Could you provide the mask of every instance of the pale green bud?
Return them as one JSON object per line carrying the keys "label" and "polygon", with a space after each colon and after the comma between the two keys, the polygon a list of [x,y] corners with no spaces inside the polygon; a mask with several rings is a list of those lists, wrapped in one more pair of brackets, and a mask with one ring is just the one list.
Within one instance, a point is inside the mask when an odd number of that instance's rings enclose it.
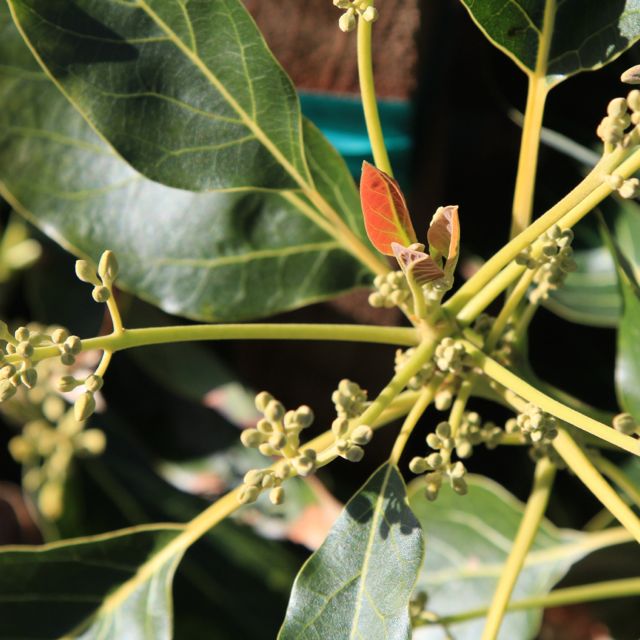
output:
{"label": "pale green bud", "polygon": [[458,461],[451,468],[449,474],[451,478],[462,478],[466,473],[466,469],[463,463]]}
{"label": "pale green bud", "polygon": [[25,358],[29,358],[33,355],[34,349],[33,345],[27,340],[26,340],[19,343],[16,347],[16,353],[21,357]]}
{"label": "pale green bud", "polygon": [[468,489],[466,481],[462,478],[454,478],[451,482],[452,487],[457,494],[461,495],[465,495],[468,493]]}
{"label": "pale green bud", "polygon": [[266,473],[262,479],[261,485],[263,489],[265,489],[270,488],[274,486],[276,481],[274,475],[271,473]]}
{"label": "pale green bud", "polygon": [[435,406],[439,411],[443,411],[448,410],[451,406],[453,399],[453,395],[451,391],[445,389],[437,392],[434,401]]}
{"label": "pale green bud", "polygon": [[264,438],[263,434],[256,429],[245,429],[240,436],[241,441],[244,446],[248,448],[256,448],[264,442]]}
{"label": "pale green bud", "polygon": [[5,401],[11,398],[16,392],[16,388],[10,380],[2,380],[0,383],[0,403]]}
{"label": "pale green bud", "polygon": [[619,97],[611,100],[607,107],[607,114],[611,117],[615,118],[619,118],[625,115],[627,111],[627,103],[625,98]]}
{"label": "pale green bud", "polygon": [[244,478],[244,482],[246,485],[257,486],[261,484],[265,474],[264,470],[255,469],[251,469],[245,474]]}
{"label": "pale green bud", "polygon": [[44,480],[43,475],[40,469],[36,468],[31,468],[24,474],[22,480],[22,484],[24,488],[27,492],[32,493],[38,490]]}
{"label": "pale green bud", "polygon": [[385,298],[378,292],[374,292],[369,295],[368,300],[368,304],[372,307],[376,308],[380,308],[384,306]]}
{"label": "pale green bud", "polygon": [[355,15],[353,9],[348,9],[340,18],[338,23],[341,31],[345,32],[350,32],[354,30],[357,23]]}
{"label": "pale green bud", "polygon": [[356,427],[352,433],[350,438],[352,442],[358,445],[364,445],[368,444],[371,440],[373,436],[373,431],[370,426],[361,425]]}
{"label": "pale green bud", "polygon": [[85,379],[84,384],[87,390],[92,393],[98,392],[102,389],[104,382],[102,377],[96,374],[92,374]]}
{"label": "pale green bud", "polygon": [[624,184],[624,178],[620,174],[615,173],[605,176],[605,182],[615,190],[619,189]]}
{"label": "pale green bud", "polygon": [[434,433],[429,433],[426,437],[426,441],[429,447],[433,449],[440,449],[442,446],[442,441],[439,436]]}
{"label": "pale green bud", "polygon": [[76,355],[81,352],[81,340],[76,336],[70,336],[65,340],[64,345],[68,350],[71,354]]}
{"label": "pale green bud", "polygon": [[263,455],[268,456],[274,456],[278,454],[278,451],[271,446],[271,445],[267,443],[264,443],[259,445],[258,449]]}
{"label": "pale green bud", "polygon": [[628,413],[622,413],[615,416],[612,423],[614,428],[618,431],[627,435],[631,435],[635,433],[637,426],[633,417]]}
{"label": "pale green bud", "polygon": [[89,455],[96,456],[104,452],[106,445],[106,437],[103,431],[99,429],[89,429],[79,434],[76,444],[81,451],[81,452]]}
{"label": "pale green bud", "polygon": [[77,260],[75,265],[75,269],[76,275],[80,280],[84,282],[93,284],[97,286],[101,283],[100,282],[95,272],[91,266],[87,261],[83,260]]}
{"label": "pale green bud", "polygon": [[282,433],[274,433],[269,439],[268,443],[275,449],[280,450],[286,446],[287,440],[286,436]]}
{"label": "pale green bud", "polygon": [[313,412],[310,407],[302,404],[295,412],[296,421],[300,425],[302,429],[308,428],[313,422],[314,418]]}
{"label": "pale green bud", "polygon": [[16,462],[23,463],[29,460],[35,453],[32,445],[23,436],[15,436],[9,441],[8,446],[9,453]]}
{"label": "pale green bud", "polygon": [[98,269],[98,273],[104,282],[111,283],[116,279],[119,271],[119,266],[116,258],[113,252],[109,250],[105,250],[100,259]]}
{"label": "pale green bud", "polygon": [[440,438],[449,438],[451,434],[451,427],[449,423],[444,421],[439,423],[436,427],[435,432]]}
{"label": "pale green bud", "polygon": [[0,380],[5,380],[11,378],[16,372],[15,366],[8,364],[0,368]]}
{"label": "pale green bud", "polygon": [[5,348],[5,350],[8,355],[12,355],[16,353],[16,345],[10,342],[8,342]]}
{"label": "pale green bud", "polygon": [[270,421],[266,419],[262,419],[258,421],[256,426],[257,430],[266,435],[273,433],[274,428]]}
{"label": "pale green bud", "polygon": [[38,497],[38,504],[40,512],[49,520],[56,520],[62,515],[63,507],[63,489],[61,484],[57,482],[47,482],[42,488]]}
{"label": "pale green bud", "polygon": [[285,412],[284,407],[280,402],[276,400],[272,400],[266,407],[264,413],[265,417],[272,422],[278,422],[282,420]]}
{"label": "pale green bud", "polygon": [[456,443],[456,453],[459,458],[467,458],[471,456],[473,452],[473,446],[469,440],[457,440]]}
{"label": "pale green bud", "polygon": [[62,328],[58,328],[53,331],[51,335],[52,341],[56,344],[62,344],[69,337],[69,333],[66,329]]}
{"label": "pale green bud", "polygon": [[273,505],[279,505],[283,503],[285,495],[283,487],[274,487],[269,493],[269,498]]}
{"label": "pale green bud", "polygon": [[238,497],[238,499],[241,504],[248,504],[256,501],[260,493],[260,491],[257,487],[253,486],[243,486],[240,490]]}
{"label": "pale green bud", "polygon": [[443,463],[443,456],[438,453],[432,453],[426,457],[426,462],[429,467],[433,469],[437,469],[441,467]]}
{"label": "pale green bud", "polygon": [[42,405],[42,410],[46,419],[55,424],[63,415],[66,409],[66,405],[63,399],[56,395],[48,395]]}
{"label": "pale green bud", "polygon": [[92,291],[92,296],[95,302],[101,303],[105,303],[109,300],[111,296],[111,292],[107,287],[102,285],[99,285],[94,287]]}
{"label": "pale green bud", "polygon": [[255,399],[255,403],[256,409],[263,414],[267,406],[270,402],[274,400],[273,396],[269,392],[263,391],[256,395]]}
{"label": "pale green bud", "polygon": [[[379,16],[378,11],[375,7],[369,5],[362,14],[362,18],[367,22],[373,23],[377,20]],[[420,249],[414,249],[420,251],[424,251],[424,244],[416,243],[423,247]]]}
{"label": "pale green bud", "polygon": [[14,335],[16,339],[20,342],[28,341],[30,336],[30,332],[28,328],[23,326],[24,327],[20,327],[16,330]]}
{"label": "pale green bud", "polygon": [[409,464],[409,468],[412,473],[417,474],[421,474],[428,470],[428,465],[425,459],[421,457],[414,457]]}
{"label": "pale green bud", "polygon": [[341,438],[336,441],[336,448],[339,453],[345,453],[350,447],[351,446],[348,440]]}
{"label": "pale green bud", "polygon": [[640,111],[640,91],[636,89],[630,91],[627,97],[627,102],[630,108],[634,111]]}
{"label": "pale green bud", "polygon": [[26,368],[21,374],[20,378],[22,382],[28,389],[32,389],[36,385],[38,377],[37,371],[33,368]]}
{"label": "pale green bud", "polygon": [[75,362],[75,357],[70,353],[62,353],[60,357],[60,360],[63,365],[68,366],[72,366]]}
{"label": "pale green bud", "polygon": [[281,481],[288,479],[290,477],[292,470],[290,463],[284,463],[278,467],[274,473],[276,480]]}
{"label": "pale green bud", "polygon": [[355,446],[350,447],[346,453],[346,459],[352,462],[357,462],[361,461],[364,456],[364,450],[359,446],[353,445]]}
{"label": "pale green bud", "polygon": [[89,392],[85,392],[77,399],[74,405],[74,413],[75,419],[79,422],[85,421],[92,415],[95,410],[96,406],[95,400],[93,394]]}

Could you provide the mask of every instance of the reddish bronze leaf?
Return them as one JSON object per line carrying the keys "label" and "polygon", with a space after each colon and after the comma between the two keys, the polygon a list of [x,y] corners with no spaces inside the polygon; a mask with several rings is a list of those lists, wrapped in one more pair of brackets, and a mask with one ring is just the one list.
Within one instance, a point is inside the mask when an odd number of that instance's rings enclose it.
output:
{"label": "reddish bronze leaf", "polygon": [[392,250],[401,268],[406,275],[412,277],[417,284],[422,285],[443,277],[445,274],[438,266],[434,260],[426,253],[403,246],[394,242],[391,245]]}
{"label": "reddish bronze leaf", "polygon": [[460,229],[458,213],[458,206],[448,206],[444,207],[440,207],[433,216],[427,236],[432,256],[437,260],[441,257],[445,258],[449,261],[457,261],[460,238]]}
{"label": "reddish bronze leaf", "polygon": [[364,161],[360,186],[360,193],[366,231],[371,242],[380,252],[386,255],[394,255],[390,244],[394,242],[406,246],[416,242],[416,237],[404,197],[397,182],[385,173],[368,163]]}

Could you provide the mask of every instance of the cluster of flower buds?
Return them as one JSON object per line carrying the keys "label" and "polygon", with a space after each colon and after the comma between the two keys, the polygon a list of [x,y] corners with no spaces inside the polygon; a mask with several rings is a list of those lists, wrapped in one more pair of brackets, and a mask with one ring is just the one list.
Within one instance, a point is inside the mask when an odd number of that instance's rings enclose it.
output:
{"label": "cluster of flower buds", "polygon": [[405,277],[402,271],[392,271],[386,274],[376,276],[374,283],[375,291],[369,295],[368,301],[371,306],[377,308],[391,308],[395,306],[400,306],[409,300],[411,296],[409,287]]}
{"label": "cluster of flower buds", "polygon": [[[411,390],[418,390],[430,382],[436,370],[435,363],[428,361],[421,368],[407,383],[407,388]],[[413,355],[415,351],[415,348],[410,348],[406,350],[397,349],[395,356],[395,372],[398,373]]]}
{"label": "cluster of flower buds", "polygon": [[360,416],[365,410],[368,405],[367,398],[367,392],[356,383],[347,379],[342,379],[339,383],[337,388],[332,394],[331,398],[339,418],[351,419]]}
{"label": "cluster of flower buds", "polygon": [[549,414],[543,411],[536,405],[529,403],[523,412],[518,414],[516,418],[513,418],[507,421],[505,428],[508,433],[521,433],[527,443],[550,443],[557,435],[557,420]]}
{"label": "cluster of flower buds", "polygon": [[[312,449],[300,450],[300,433],[314,422],[313,412],[308,406],[304,405],[295,410],[286,411],[282,404],[267,392],[263,391],[256,396],[255,403],[256,407],[264,416],[254,428],[244,430],[241,435],[241,442],[245,447],[256,448],[265,456],[275,456],[283,458],[283,462],[278,472],[267,470],[250,470],[245,477],[245,483],[240,492],[240,501],[246,503],[255,501],[262,489],[270,488],[270,499],[275,504],[281,503],[285,494],[279,485],[294,471],[301,476],[307,476],[316,470],[316,452]],[[259,477],[260,481],[255,480]]]}
{"label": "cluster of flower buds", "polygon": [[420,590],[414,594],[410,600],[409,605],[409,614],[412,621],[413,622],[417,621],[426,608],[428,601],[428,594],[424,591]]}
{"label": "cluster of flower buds", "polygon": [[61,516],[63,508],[64,486],[73,457],[82,457],[97,456],[104,451],[106,440],[103,431],[95,428],[85,429],[85,423],[76,420],[73,411],[67,410],[67,405],[61,397],[48,393],[41,404],[37,406],[30,404],[31,412],[35,408],[41,415],[25,424],[20,435],[13,437],[9,443],[9,450],[13,458],[24,467],[23,484],[26,491],[38,495],[38,504],[40,512],[48,519],[55,520]]}
{"label": "cluster of flower buds", "polygon": [[547,298],[550,291],[557,289],[562,286],[568,274],[577,268],[571,245],[573,238],[573,233],[570,229],[562,230],[559,226],[554,225],[534,243],[533,247],[528,247],[515,258],[517,263],[535,271],[533,282],[537,285],[530,295],[530,299],[534,303]]}
{"label": "cluster of flower buds", "polygon": [[458,375],[462,373],[465,368],[473,365],[473,361],[462,343],[450,337],[444,337],[436,347],[434,359],[438,369],[443,372],[448,373],[452,373]]}
{"label": "cluster of flower buds", "polygon": [[473,452],[473,447],[484,443],[488,449],[493,449],[498,446],[504,432],[501,428],[491,422],[487,422],[483,424],[481,417],[477,412],[465,412],[455,435],[455,445],[456,455],[461,459],[469,458]]}
{"label": "cluster of flower buds", "polygon": [[[616,98],[610,101],[607,107],[607,114],[600,123],[596,132],[598,136],[604,143],[613,147],[620,146],[624,148],[640,143],[640,133],[637,126],[640,122],[640,91],[635,89],[630,91],[626,99],[622,97]],[[632,129],[626,132],[630,125],[634,125]]]}
{"label": "cluster of flower buds", "polygon": [[636,422],[632,415],[628,413],[622,413],[614,416],[612,423],[613,428],[622,433],[628,435],[632,435],[636,433],[640,427]]}
{"label": "cluster of flower buds", "polygon": [[352,462],[358,462],[363,459],[364,453],[363,446],[369,443],[373,436],[373,430],[368,425],[360,425],[356,427],[351,431],[348,418],[338,417],[332,422],[332,431],[334,435],[336,443],[336,448],[340,457]]}
{"label": "cluster of flower buds", "polygon": [[262,491],[269,489],[269,498],[272,504],[277,505],[281,504],[284,500],[285,494],[282,484],[285,480],[291,476],[291,466],[286,462],[279,466],[277,470],[265,469],[253,469],[248,471],[244,477],[244,482],[240,490],[239,496],[239,500],[242,504],[246,504],[256,501]]}
{"label": "cluster of flower buds", "polygon": [[624,177],[616,173],[606,176],[605,180],[612,188],[616,190],[621,197],[627,199],[632,199],[638,197],[640,194],[640,180],[634,177],[629,179],[624,179]]}
{"label": "cluster of flower buds", "polygon": [[[518,337],[515,325],[509,321],[506,325],[491,355],[494,359],[505,366],[509,366],[513,364],[513,358],[516,352],[516,348]],[[473,323],[473,331],[486,341],[496,319],[486,314],[480,314]]]}
{"label": "cluster of flower buds", "polygon": [[36,347],[45,346],[57,346],[60,351],[60,359],[63,365],[72,365],[75,361],[75,357],[81,348],[80,339],[76,336],[70,336],[67,330],[60,328],[43,329],[32,326],[20,326],[14,334],[10,333],[5,323],[0,323],[0,340],[5,341],[5,347],[0,352],[0,403],[12,397],[21,385],[30,390],[35,386],[38,380],[38,374],[32,361]]}
{"label": "cluster of flower buds", "polygon": [[410,470],[416,474],[425,474],[426,488],[426,497],[431,501],[436,499],[444,480],[448,480],[454,491],[460,495],[465,495],[467,491],[467,485],[465,480],[466,468],[461,461],[452,462],[451,458],[455,443],[450,424],[446,422],[440,422],[433,433],[428,434],[426,441],[428,446],[435,451],[425,457],[414,457],[409,464]]}
{"label": "cluster of flower buds", "polygon": [[378,10],[372,5],[371,0],[333,0],[333,5],[345,11],[339,19],[339,27],[344,32],[349,32],[355,29],[357,22],[357,16],[368,22],[375,22],[378,18]]}
{"label": "cluster of flower buds", "polygon": [[82,281],[94,285],[92,296],[95,301],[99,303],[107,303],[113,294],[113,284],[119,272],[119,267],[115,256],[112,251],[106,250],[102,255],[99,262],[97,274],[91,265],[86,260],[77,260],[75,269],[77,277]]}

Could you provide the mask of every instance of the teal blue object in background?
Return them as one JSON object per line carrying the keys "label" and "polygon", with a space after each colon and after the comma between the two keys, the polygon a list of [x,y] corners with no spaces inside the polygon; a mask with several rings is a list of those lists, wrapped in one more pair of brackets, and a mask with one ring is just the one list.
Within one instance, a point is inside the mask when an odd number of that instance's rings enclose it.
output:
{"label": "teal blue object in background", "polygon": [[[354,178],[359,179],[363,159],[372,162],[372,155],[366,129],[360,97],[334,95],[330,94],[302,92],[300,97],[303,114],[316,124],[344,158]],[[379,109],[385,140],[395,175],[403,189],[408,189],[408,180],[412,149],[412,138],[411,133],[413,116],[411,104],[407,101],[380,100]]]}

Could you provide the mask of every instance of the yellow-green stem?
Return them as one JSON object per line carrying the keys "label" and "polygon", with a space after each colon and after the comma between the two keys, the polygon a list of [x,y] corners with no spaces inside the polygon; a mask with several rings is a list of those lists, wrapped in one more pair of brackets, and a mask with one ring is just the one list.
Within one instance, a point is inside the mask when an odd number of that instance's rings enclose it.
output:
{"label": "yellow-green stem", "polygon": [[554,448],[563,459],[567,465],[594,495],[615,517],[635,539],[640,544],[640,520],[633,511],[602,476],[581,448],[564,429],[560,429],[558,435],[553,441]]}
{"label": "yellow-green stem", "polygon": [[512,221],[510,238],[514,238],[519,234],[531,223],[540,137],[546,99],[549,89],[545,75],[530,74],[529,79],[527,101],[525,111],[513,205]]}
{"label": "yellow-green stem", "polygon": [[433,400],[435,394],[440,381],[440,377],[432,382],[420,392],[418,398],[408,414],[395,441],[392,451],[389,458],[389,462],[393,464],[398,464],[403,451],[415,427],[427,408]]}
{"label": "yellow-green stem", "polygon": [[621,433],[602,423],[567,406],[542,392],[492,359],[487,356],[469,341],[464,340],[465,347],[476,359],[476,363],[482,368],[486,375],[519,396],[559,419],[635,455],[640,457],[640,441]]}
{"label": "yellow-green stem", "polygon": [[374,79],[372,55],[372,23],[360,18],[358,22],[357,33],[357,54],[360,89],[364,115],[375,165],[389,175],[393,176],[392,169],[384,139],[379,114],[376,96]]}
{"label": "yellow-green stem", "polygon": [[523,516],[511,550],[499,579],[497,587],[487,614],[487,618],[481,640],[495,640],[497,636],[513,590],[528,553],[532,545],[546,509],[551,491],[555,474],[555,466],[546,458],[539,461],[536,466],[532,492],[527,502]]}
{"label": "yellow-green stem", "polygon": [[597,469],[624,492],[635,506],[640,507],[640,490],[637,486],[617,465],[598,453],[593,455],[593,461]]}
{"label": "yellow-green stem", "polygon": [[[555,590],[548,594],[526,598],[509,603],[507,607],[507,612],[535,609],[544,609],[615,598],[628,597],[640,595],[640,577],[607,581]],[[451,625],[487,616],[488,607],[475,609],[452,615],[439,617],[427,612],[416,626],[429,625]]]}

